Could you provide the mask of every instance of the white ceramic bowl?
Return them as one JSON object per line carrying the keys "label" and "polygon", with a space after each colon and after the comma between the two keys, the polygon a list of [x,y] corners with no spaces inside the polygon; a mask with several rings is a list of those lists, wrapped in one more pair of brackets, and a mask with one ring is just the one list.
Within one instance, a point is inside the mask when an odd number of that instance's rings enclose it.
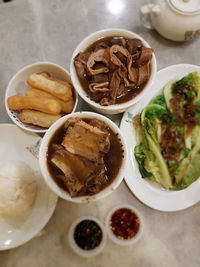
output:
{"label": "white ceramic bowl", "polygon": [[[71,83],[71,80],[70,75],[67,70],[56,64],[48,62],[38,62],[26,66],[21,69],[13,76],[8,85],[7,88],[5,96],[5,106],[8,114],[11,119],[15,124],[24,129],[32,132],[43,133],[47,131],[47,130],[40,127],[35,126],[23,123],[19,120],[18,116],[18,112],[9,109],[7,102],[8,97],[15,95],[24,95],[24,94],[30,87],[26,82],[29,75],[31,74],[40,72],[45,71],[49,73],[53,76],[59,79],[62,79]],[[76,108],[78,101],[78,96],[76,92],[74,92],[75,98],[74,108],[73,108],[72,112],[74,112]]]}
{"label": "white ceramic bowl", "polygon": [[[141,237],[143,232],[144,225],[144,221],[142,216],[140,212],[134,207],[131,205],[126,204],[122,204],[120,205],[119,205],[110,210],[110,211],[107,216],[105,222],[107,232],[110,239],[115,243],[122,246],[132,245],[136,243]],[[110,226],[110,222],[111,218],[115,211],[122,208],[126,208],[132,211],[136,214],[139,219],[140,223],[140,226],[138,231],[134,237],[130,239],[126,240],[120,239],[115,236]]]}
{"label": "white ceramic bowl", "polygon": [[[83,257],[92,257],[97,255],[102,252],[103,248],[104,248],[106,243],[107,237],[106,231],[104,226],[101,222],[101,221],[96,218],[92,216],[83,216],[74,221],[70,227],[68,234],[68,238],[70,246],[74,252]],[[79,247],[76,243],[74,239],[74,232],[77,225],[84,220],[91,220],[97,223],[101,229],[102,233],[102,240],[99,246],[94,249],[90,250],[84,250]]]}
{"label": "white ceramic bowl", "polygon": [[98,31],[91,34],[81,41],[74,51],[72,57],[70,67],[70,71],[72,82],[79,95],[94,109],[99,112],[105,114],[115,114],[123,112],[136,103],[147,93],[153,81],[157,71],[157,65],[155,56],[154,52],[151,61],[151,74],[149,79],[143,90],[134,98],[124,103],[106,106],[103,106],[95,102],[88,97],[79,80],[74,64],[74,59],[77,54],[86,50],[90,45],[96,41],[101,38],[116,36],[121,36],[127,38],[136,38],[141,40],[145,47],[150,47],[150,45],[140,36],[133,32],[122,29],[118,29],[112,28],[114,29],[107,29]]}
{"label": "white ceramic bowl", "polygon": [[[102,115],[96,113],[88,112],[76,112],[65,116],[56,121],[47,131],[42,140],[39,152],[39,158],[40,168],[42,173],[45,180],[49,186],[57,195],[66,200],[78,203],[88,203],[105,197],[114,191],[120,184],[124,177],[124,173],[126,165],[127,155],[127,149],[125,141],[122,135],[120,130],[114,122]],[[118,134],[118,138],[119,138],[122,145],[122,149],[124,152],[121,167],[117,175],[110,185],[109,185],[97,194],[89,196],[88,195],[79,197],[72,197],[64,190],[56,184],[50,173],[48,169],[47,160],[47,155],[49,142],[54,134],[68,119],[73,117],[84,118],[95,118],[100,120],[106,123],[111,129],[114,133]]]}

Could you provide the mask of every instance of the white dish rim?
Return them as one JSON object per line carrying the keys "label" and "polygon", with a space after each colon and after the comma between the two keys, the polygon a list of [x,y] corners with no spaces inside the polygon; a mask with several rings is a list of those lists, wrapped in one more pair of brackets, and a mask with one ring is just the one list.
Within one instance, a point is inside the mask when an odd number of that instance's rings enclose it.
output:
{"label": "white dish rim", "polygon": [[[52,191],[51,193],[54,199],[53,202],[54,205],[52,206],[51,210],[45,220],[44,220],[39,223],[37,229],[36,227],[34,232],[33,230],[30,235],[26,239],[13,243],[12,243],[9,245],[0,245],[0,251],[4,251],[12,249],[20,246],[26,243],[35,237],[46,225],[49,221],[53,214],[55,210],[57,205],[58,198]],[[3,128],[10,128],[11,126],[13,133],[15,129],[23,131],[21,132],[26,135],[26,134],[30,136],[31,135],[38,138],[39,140],[40,136],[38,134],[31,132],[24,131],[23,129],[18,127],[17,125],[10,123],[1,123],[0,126],[0,130],[3,126]],[[38,171],[39,169],[39,162],[38,164]],[[41,179],[43,179],[42,176],[41,174]],[[21,158],[20,160],[22,160]],[[25,159],[24,161],[26,161]]]}
{"label": "white dish rim", "polygon": [[[168,191],[151,182],[147,179],[142,179],[137,166],[134,156],[133,152],[134,144],[134,130],[131,123],[131,117],[139,113],[149,102],[153,97],[161,93],[163,86],[169,81],[176,77],[182,77],[188,73],[194,71],[198,71],[200,75],[200,67],[196,65],[188,64],[175,64],[177,65],[172,65],[158,71],[155,80],[156,82],[152,86],[153,93],[152,96],[146,96],[143,100],[139,102],[134,106],[125,112],[121,121],[120,128],[126,139],[128,147],[128,162],[125,176],[125,180],[129,188],[136,197],[142,202],[148,206],[156,210],[168,212],[183,210],[192,206],[200,201],[200,195],[197,193],[200,188],[200,179],[198,179],[194,182],[187,188],[179,191]],[[160,78],[162,77],[167,80],[161,82],[162,86],[155,85],[160,83]],[[166,77],[170,72],[174,74],[169,78]],[[147,197],[149,195],[152,197]]]}

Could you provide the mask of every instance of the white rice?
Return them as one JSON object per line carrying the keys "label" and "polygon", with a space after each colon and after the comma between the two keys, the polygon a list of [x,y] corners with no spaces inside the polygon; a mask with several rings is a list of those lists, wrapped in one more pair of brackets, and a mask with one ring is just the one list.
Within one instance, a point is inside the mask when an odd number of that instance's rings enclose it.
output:
{"label": "white rice", "polygon": [[25,163],[21,161],[0,161],[0,217],[13,216],[19,215],[32,206],[36,196],[37,188],[34,176],[33,170]]}

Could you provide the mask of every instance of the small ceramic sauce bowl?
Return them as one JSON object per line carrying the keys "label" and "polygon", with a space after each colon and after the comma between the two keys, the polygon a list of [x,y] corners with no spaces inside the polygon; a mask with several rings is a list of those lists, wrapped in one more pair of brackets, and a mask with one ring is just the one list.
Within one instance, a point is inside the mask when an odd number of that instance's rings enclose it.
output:
{"label": "small ceramic sauce bowl", "polygon": [[70,227],[68,234],[69,244],[73,251],[79,255],[79,256],[86,257],[92,257],[97,255],[102,252],[103,249],[106,243],[106,231],[102,223],[96,218],[92,216],[83,216],[85,217],[81,217],[74,221]]}
{"label": "small ceramic sauce bowl", "polygon": [[144,224],[142,216],[140,212],[132,206],[127,204],[125,205],[121,205],[114,207],[108,214],[105,223],[108,235],[111,240],[117,244],[123,246],[135,244],[141,237],[143,230]]}

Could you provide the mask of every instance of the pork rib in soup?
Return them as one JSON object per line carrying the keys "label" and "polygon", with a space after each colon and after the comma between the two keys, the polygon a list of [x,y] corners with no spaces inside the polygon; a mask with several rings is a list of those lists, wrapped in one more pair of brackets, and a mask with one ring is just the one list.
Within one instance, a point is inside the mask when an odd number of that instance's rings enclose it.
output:
{"label": "pork rib in soup", "polygon": [[73,197],[88,195],[92,195],[98,193],[113,181],[118,173],[121,166],[123,155],[122,146],[118,137],[104,122],[96,119],[87,119],[71,118],[55,133],[50,142],[48,152],[48,158],[47,158],[49,170],[56,183],[65,190]]}

